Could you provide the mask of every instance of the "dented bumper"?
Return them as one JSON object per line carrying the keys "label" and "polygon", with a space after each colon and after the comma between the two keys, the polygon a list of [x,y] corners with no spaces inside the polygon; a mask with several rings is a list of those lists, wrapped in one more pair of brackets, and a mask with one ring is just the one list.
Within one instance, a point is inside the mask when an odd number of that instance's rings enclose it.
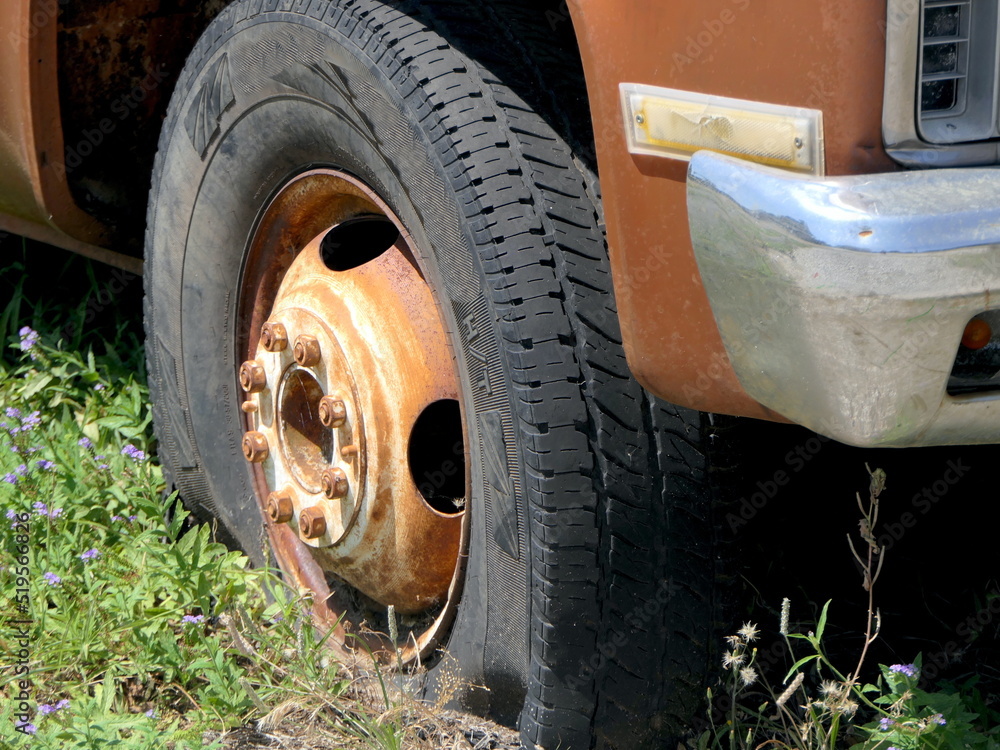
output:
{"label": "dented bumper", "polygon": [[702,151],[691,160],[687,186],[689,219],[697,263],[728,355],[743,387],[756,400],[791,420],[843,442],[861,446],[903,446],[1000,442],[1000,391],[949,396],[949,383],[965,326],[971,318],[994,309],[1000,288],[1000,170],[985,168],[883,174],[823,179],[809,178]]}

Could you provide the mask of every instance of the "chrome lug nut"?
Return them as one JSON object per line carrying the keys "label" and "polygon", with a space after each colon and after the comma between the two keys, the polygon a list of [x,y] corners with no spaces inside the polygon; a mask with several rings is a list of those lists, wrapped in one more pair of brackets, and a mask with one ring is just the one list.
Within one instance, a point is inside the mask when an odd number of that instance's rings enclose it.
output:
{"label": "chrome lug nut", "polygon": [[318,365],[321,359],[320,346],[318,340],[313,336],[304,334],[296,337],[293,349],[293,355],[295,360],[300,366],[307,367]]}
{"label": "chrome lug nut", "polygon": [[337,467],[331,467],[324,470],[321,479],[322,492],[329,499],[339,499],[345,497],[349,491],[349,481],[344,471]]}
{"label": "chrome lug nut", "polygon": [[262,345],[267,352],[277,352],[284,351],[288,345],[288,340],[286,328],[283,324],[274,322],[268,322],[263,324],[261,331],[260,340]]}
{"label": "chrome lug nut", "polygon": [[269,518],[276,523],[286,523],[292,520],[294,513],[293,503],[291,497],[287,491],[270,492],[266,507],[266,511]]}
{"label": "chrome lug nut", "polygon": [[303,536],[309,539],[315,539],[323,536],[326,532],[326,522],[325,517],[321,509],[314,507],[304,509],[300,514],[299,521],[300,532]]}
{"label": "chrome lug nut", "polygon": [[345,424],[347,416],[346,404],[341,400],[331,396],[324,396],[320,401],[318,408],[318,415],[320,420],[323,425],[329,428],[338,428]]}
{"label": "chrome lug nut", "polygon": [[266,388],[267,382],[266,373],[261,363],[255,360],[250,360],[242,363],[239,373],[240,384],[243,390],[248,393],[257,393],[262,391]]}
{"label": "chrome lug nut", "polygon": [[269,455],[269,447],[266,437],[263,433],[256,431],[249,431],[244,436],[242,442],[242,448],[245,458],[252,463],[260,463],[266,460]]}

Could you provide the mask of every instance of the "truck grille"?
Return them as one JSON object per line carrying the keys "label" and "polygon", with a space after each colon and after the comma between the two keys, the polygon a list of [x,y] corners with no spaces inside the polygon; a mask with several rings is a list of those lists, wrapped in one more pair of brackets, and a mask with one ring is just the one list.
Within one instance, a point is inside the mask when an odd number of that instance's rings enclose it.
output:
{"label": "truck grille", "polygon": [[997,79],[997,0],[924,0],[921,20],[919,80],[919,117],[921,134],[927,142],[942,144],[973,142],[998,137],[995,84]]}
{"label": "truck grille", "polygon": [[966,91],[968,56],[968,34],[964,33],[963,22],[969,15],[969,2],[941,4],[928,4],[924,11],[922,43],[921,92],[921,110],[923,114],[953,110],[963,102]]}

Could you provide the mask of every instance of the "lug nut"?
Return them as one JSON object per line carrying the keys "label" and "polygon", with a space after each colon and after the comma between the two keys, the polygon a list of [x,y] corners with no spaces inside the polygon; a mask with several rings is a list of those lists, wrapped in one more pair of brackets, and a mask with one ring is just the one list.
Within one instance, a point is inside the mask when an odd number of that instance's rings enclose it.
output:
{"label": "lug nut", "polygon": [[265,461],[268,457],[269,453],[269,447],[266,437],[263,433],[256,431],[249,431],[244,436],[242,442],[242,449],[245,457],[249,462],[258,463]]}
{"label": "lug nut", "polygon": [[266,511],[269,518],[276,523],[286,523],[292,520],[294,512],[292,500],[287,491],[270,492],[266,507]]}
{"label": "lug nut", "polygon": [[320,401],[318,408],[318,415],[321,423],[328,428],[338,428],[345,424],[347,416],[346,406],[343,401],[331,396],[324,396]]}
{"label": "lug nut", "polygon": [[263,391],[266,387],[267,382],[266,373],[263,366],[257,360],[250,360],[242,363],[239,373],[240,384],[243,390],[248,393],[257,393]]}
{"label": "lug nut", "polygon": [[298,336],[295,341],[293,349],[293,355],[295,360],[300,366],[307,367],[311,367],[317,365],[321,359],[319,342],[314,336],[302,334]]}
{"label": "lug nut", "polygon": [[309,539],[315,539],[323,536],[326,532],[326,522],[325,517],[321,509],[314,507],[304,509],[300,514],[299,521],[299,526],[301,534]]}
{"label": "lug nut", "polygon": [[288,342],[286,327],[280,323],[268,322],[262,325],[260,339],[261,343],[265,350],[269,352],[278,352],[283,351],[287,348]]}
{"label": "lug nut", "polygon": [[345,497],[348,493],[349,489],[349,482],[346,474],[342,469],[335,467],[325,469],[321,478],[322,490],[325,496],[330,499],[337,499]]}

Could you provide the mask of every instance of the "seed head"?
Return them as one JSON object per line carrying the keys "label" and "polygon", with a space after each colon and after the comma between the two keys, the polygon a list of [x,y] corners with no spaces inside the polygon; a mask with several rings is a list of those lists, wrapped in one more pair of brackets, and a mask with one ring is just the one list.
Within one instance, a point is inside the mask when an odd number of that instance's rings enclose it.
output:
{"label": "seed head", "polygon": [[779,633],[786,637],[789,633],[790,600],[787,598],[783,598],[781,610]]}
{"label": "seed head", "polygon": [[740,669],[740,679],[745,686],[750,686],[757,680],[758,676],[757,671],[752,667],[748,666]]}
{"label": "seed head", "polygon": [[737,668],[743,665],[745,661],[745,655],[738,652],[726,652],[723,657],[723,667],[726,669]]}
{"label": "seed head", "polygon": [[804,680],[804,673],[799,672],[788,687],[776,700],[776,706],[780,708],[782,706],[790,699],[795,692],[802,684]]}
{"label": "seed head", "polygon": [[748,622],[744,623],[743,627],[736,632],[746,640],[746,642],[751,643],[757,640],[759,633],[758,627],[754,624]]}

